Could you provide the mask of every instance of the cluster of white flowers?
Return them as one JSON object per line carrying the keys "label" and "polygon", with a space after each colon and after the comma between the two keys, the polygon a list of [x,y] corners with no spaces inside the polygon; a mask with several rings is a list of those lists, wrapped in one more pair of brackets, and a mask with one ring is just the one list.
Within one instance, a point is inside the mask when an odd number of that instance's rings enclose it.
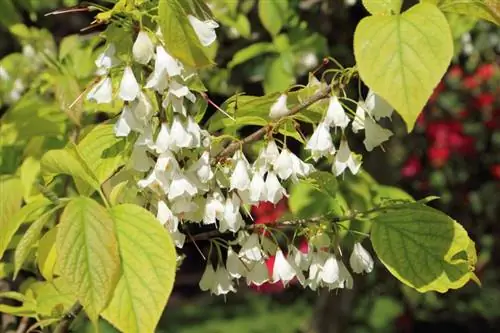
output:
{"label": "cluster of white flowers", "polygon": [[[199,284],[200,288],[205,291],[209,291],[216,295],[221,295],[236,291],[235,284],[243,277],[248,285],[261,286],[266,283],[282,283],[284,287],[291,283],[298,283],[304,287],[313,290],[320,288],[336,289],[341,288],[351,289],[353,285],[353,277],[340,257],[323,248],[319,248],[309,244],[307,249],[301,250],[291,244],[286,254],[265,236],[259,236],[256,232],[250,235],[241,230],[237,238],[243,242],[239,253],[235,252],[233,248],[229,247],[225,264],[219,262],[215,271],[212,263],[208,262]],[[369,253],[364,249],[360,243],[356,243],[349,259],[349,263],[353,272],[358,274],[371,272],[373,268],[373,260]],[[265,263],[271,259],[271,268]]]}
{"label": "cluster of white flowers", "polygon": [[[250,234],[246,231],[243,213],[246,207],[264,201],[275,204],[287,196],[286,182],[296,182],[314,172],[314,167],[297,156],[284,145],[280,147],[270,136],[255,161],[249,162],[242,150],[237,150],[223,163],[214,163],[211,153],[211,134],[201,129],[187,104],[195,103],[197,97],[189,88],[187,82],[198,74],[169,53],[162,43],[162,34],[142,30],[138,34],[132,48],[133,62],[124,64],[120,62],[115,46],[110,43],[96,61],[98,79],[87,95],[87,99],[100,103],[111,103],[115,97],[123,102],[123,108],[115,125],[115,134],[122,138],[136,132],[136,139],[131,158],[131,166],[146,176],[138,182],[138,187],[151,190],[156,195],[157,218],[171,234],[177,247],[182,248],[186,240],[183,224],[188,222],[215,226],[221,233],[230,232],[239,235],[232,245],[240,249],[237,254],[230,246],[225,264],[220,257],[216,270],[209,261],[199,287],[218,295],[234,291],[233,279],[246,278],[248,284],[260,285],[264,283],[281,281],[285,284],[296,279],[304,286],[313,289],[322,286],[333,288],[352,287],[351,275],[340,259],[321,247],[311,246],[309,253],[303,253],[293,246],[285,253],[271,240],[255,232]],[[333,174],[340,175],[348,168],[354,175],[360,169],[361,161],[359,155],[352,153],[344,136],[336,150],[330,131],[339,127],[343,132],[351,122],[338,98],[332,96],[324,117],[305,146],[315,161],[324,156],[333,157]],[[371,118],[391,115],[389,111],[377,111],[379,101],[375,95],[369,95],[364,105],[372,113],[356,115],[363,118],[367,139],[372,147],[382,142],[377,125]],[[203,21],[189,15],[189,20],[202,45],[207,46],[214,42],[217,23],[211,20]],[[368,253],[357,243],[350,259],[353,272],[371,271],[373,263]],[[278,119],[289,114],[285,93],[270,108],[270,119]],[[152,72],[141,82],[136,74],[150,64],[154,63]],[[269,275],[265,260],[274,257],[274,271]],[[162,110],[155,110],[153,100],[160,100]],[[121,73],[119,82],[112,82],[117,72]],[[165,116],[155,117],[156,113],[165,111]],[[378,141],[374,142],[370,137],[376,137]]]}

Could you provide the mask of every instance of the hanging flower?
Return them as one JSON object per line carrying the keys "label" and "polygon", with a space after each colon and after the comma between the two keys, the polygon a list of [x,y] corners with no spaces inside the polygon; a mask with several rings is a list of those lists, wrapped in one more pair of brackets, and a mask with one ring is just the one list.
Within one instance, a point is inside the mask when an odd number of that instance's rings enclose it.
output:
{"label": "hanging flower", "polygon": [[332,167],[332,171],[337,177],[344,172],[347,167],[354,175],[357,174],[360,168],[361,164],[360,160],[354,156],[350,149],[348,145],[347,140],[343,139],[342,138],[339,149],[336,155],[335,154],[335,159]]}
{"label": "hanging flower", "polygon": [[366,106],[364,101],[358,101],[357,107],[356,108],[355,117],[353,120],[352,124],[352,128],[354,133],[358,133],[361,130],[365,129],[365,117],[366,119],[365,110]]}
{"label": "hanging flower", "polygon": [[339,127],[345,129],[348,125],[350,121],[349,117],[346,114],[344,109],[337,96],[332,96],[329,101],[329,105],[327,111],[324,122],[331,127]]}
{"label": "hanging flower", "polygon": [[231,196],[226,198],[223,215],[222,219],[220,220],[219,231],[223,232],[227,231],[236,232],[244,226],[245,224],[239,211],[240,209],[241,201],[234,191]]}
{"label": "hanging flower", "polygon": [[251,268],[248,273],[246,277],[247,285],[253,285],[260,286],[268,281],[269,281],[269,275],[267,267],[264,261],[262,260],[255,262],[251,263]]}
{"label": "hanging flower", "polygon": [[215,224],[217,219],[222,219],[224,213],[225,207],[224,202],[225,200],[222,194],[218,192],[215,192],[207,197],[206,204],[204,210],[203,224]]}
{"label": "hanging flower", "polygon": [[200,280],[199,285],[199,286],[202,291],[206,291],[211,290],[211,289],[215,282],[215,276],[216,278],[215,271],[211,263],[209,262],[208,261],[204,272]]}
{"label": "hanging flower", "polygon": [[236,161],[236,165],[232,174],[230,178],[230,189],[233,190],[235,189],[240,191],[244,191],[250,188],[251,179],[250,178],[248,163],[241,152],[237,151],[234,155],[233,160]]}
{"label": "hanging flower", "polygon": [[271,106],[269,116],[272,119],[276,119],[281,118],[289,114],[290,111],[287,106],[287,94],[284,94],[280,95],[277,101]]}
{"label": "hanging flower", "polygon": [[112,82],[110,77],[106,76],[101,79],[89,92],[87,95],[87,100],[94,100],[96,103],[101,104],[111,103],[112,99]]}
{"label": "hanging flower", "polygon": [[215,29],[219,27],[218,23],[212,20],[208,20],[202,21],[192,15],[188,15],[188,19],[194,30],[200,42],[204,46],[208,46],[212,44],[216,40],[216,36]]}
{"label": "hanging flower", "polygon": [[211,293],[217,295],[224,295],[230,292],[236,292],[236,291],[232,283],[231,277],[225,268],[221,264],[217,269],[215,273],[215,277],[214,282],[211,288]]}
{"label": "hanging flower", "polygon": [[272,279],[273,283],[281,280],[284,285],[285,285],[290,281],[296,276],[296,271],[285,257],[280,248],[276,253],[273,268]]}
{"label": "hanging flower", "polygon": [[313,158],[316,162],[320,157],[327,155],[335,154],[335,148],[333,144],[329,129],[329,125],[324,122],[320,122],[316,129],[306,145],[306,149],[310,150]]}
{"label": "hanging flower", "polygon": [[132,49],[134,60],[140,63],[145,65],[149,63],[149,61],[153,58],[154,54],[154,46],[147,32],[141,30],[138,35]]}
{"label": "hanging flower", "polygon": [[247,271],[241,260],[238,255],[233,251],[232,247],[229,247],[228,250],[227,255],[227,259],[226,264],[227,270],[230,276],[237,279],[245,275],[246,275]]}
{"label": "hanging flower", "polygon": [[130,66],[126,66],[124,71],[119,90],[119,96],[122,100],[127,101],[131,101],[135,100],[138,95],[140,91],[140,87]]}
{"label": "hanging flower", "polygon": [[361,243],[355,243],[353,251],[350,257],[349,263],[354,273],[364,273],[362,272],[370,273],[373,269],[374,263],[372,258],[368,251],[362,247]]}
{"label": "hanging flower", "polygon": [[252,233],[243,244],[241,249],[239,253],[239,256],[248,260],[257,262],[263,259],[263,255],[259,239],[259,235],[256,233]]}
{"label": "hanging flower", "polygon": [[286,190],[283,187],[279,181],[275,173],[273,172],[268,172],[266,179],[265,184],[266,201],[268,201],[274,204],[278,203],[284,196],[287,196]]}
{"label": "hanging flower", "polygon": [[370,90],[369,91],[365,101],[365,105],[367,110],[377,121],[384,117],[391,117],[393,110],[392,106],[381,97],[377,94]]}

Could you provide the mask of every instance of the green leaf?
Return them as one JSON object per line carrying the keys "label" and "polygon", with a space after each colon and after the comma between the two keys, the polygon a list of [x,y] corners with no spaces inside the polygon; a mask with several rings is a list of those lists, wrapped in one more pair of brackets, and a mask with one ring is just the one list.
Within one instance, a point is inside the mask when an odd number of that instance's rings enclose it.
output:
{"label": "green leaf", "polygon": [[269,67],[266,71],[263,84],[265,92],[268,93],[280,92],[285,90],[291,85],[295,83],[295,77],[293,71],[293,57],[290,52],[284,52],[278,57],[274,59],[270,62]]}
{"label": "green leaf", "polygon": [[366,9],[373,15],[399,14],[402,6],[403,0],[362,0],[363,4]]}
{"label": "green leaf", "polygon": [[36,303],[36,310],[38,315],[45,317],[52,317],[50,316],[62,317],[66,312],[70,310],[71,306],[76,302],[76,298],[73,292],[72,287],[69,283],[62,278],[57,278],[52,281],[37,282],[30,286],[30,288],[35,295]]}
{"label": "green leaf", "polygon": [[173,287],[176,268],[176,252],[171,238],[166,229],[162,227],[152,214],[137,205],[126,204],[111,208],[111,214],[114,220],[118,239],[122,274],[115,290],[114,295],[108,307],[103,313],[103,317],[123,332],[154,332],[156,326],[165,307]]}
{"label": "green leaf", "polygon": [[2,176],[0,179],[0,253],[0,258],[1,258],[10,241],[20,224],[14,217],[21,207],[23,196],[23,187],[20,179],[12,176]]}
{"label": "green leaf", "polygon": [[268,30],[270,34],[274,36],[278,34],[281,29],[286,22],[287,17],[288,5],[288,1],[276,0],[259,0],[258,7],[258,13],[260,20],[265,28]]}
{"label": "green leaf", "polygon": [[47,281],[53,281],[54,272],[57,256],[56,246],[57,226],[50,230],[40,239],[37,252],[37,265],[42,275]]}
{"label": "green leaf", "polygon": [[[7,223],[2,225],[2,231],[0,234],[0,258],[4,252],[11,240],[13,236],[21,225],[26,222],[30,222],[37,219],[41,216],[51,207],[52,203],[48,200],[44,198],[42,198],[28,204],[23,207],[13,216],[8,219]],[[0,219],[5,215],[1,214]]]}
{"label": "green leaf", "polygon": [[447,69],[453,55],[453,41],[449,26],[444,15],[436,6],[426,3],[419,3],[400,15],[386,16],[373,16],[365,18],[359,23],[356,29],[354,39],[354,50],[360,76],[365,83],[376,93],[385,99],[398,111],[405,121],[409,131],[412,130],[417,117]]}
{"label": "green leaf", "polygon": [[213,63],[208,57],[187,17],[187,14],[179,0],[160,0],[158,8],[159,19],[159,23],[168,52],[173,56],[177,58],[187,66],[198,68],[212,65]]}
{"label": "green leaf", "polygon": [[248,61],[261,55],[268,53],[276,52],[276,48],[274,44],[265,42],[256,43],[237,51],[234,55],[232,59],[228,64],[228,68],[232,68],[243,63]]}
{"label": "green leaf", "polygon": [[377,215],[373,220],[371,238],[374,250],[382,262],[394,276],[404,283],[420,292],[432,291],[445,292],[450,289],[457,289],[464,285],[471,279],[476,279],[473,272],[477,260],[474,245],[461,225],[443,213],[431,208],[418,204],[410,204],[402,209],[389,209]]}
{"label": "green leaf", "polygon": [[113,220],[108,212],[96,202],[89,198],[79,197],[72,200],[67,206],[61,216],[56,239],[56,252],[64,255],[58,256],[57,261],[62,276],[69,282],[88,316],[94,323],[97,319],[99,314],[107,305],[112,295],[120,274],[120,261]]}
{"label": "green leaf", "polygon": [[14,277],[16,277],[21,268],[31,251],[33,246],[39,241],[41,232],[43,228],[49,221],[56,208],[48,211],[39,217],[28,229],[23,235],[21,239],[15,249],[14,258]]}
{"label": "green leaf", "polygon": [[2,15],[0,15],[0,24],[8,28],[9,27],[17,23],[20,23],[22,19],[18,13],[12,1],[13,0],[0,0],[0,8],[2,8]]}
{"label": "green leaf", "polygon": [[433,3],[439,7],[443,12],[456,13],[490,21],[500,26],[500,2],[497,0],[420,0],[423,2]]}
{"label": "green leaf", "polygon": [[40,161],[37,159],[30,156],[26,157],[19,169],[20,173],[20,178],[23,184],[24,194],[24,201],[28,202],[32,200],[32,196],[37,194],[38,192],[34,186],[40,173]]}
{"label": "green leaf", "polygon": [[66,174],[85,182],[95,190],[99,190],[100,186],[99,182],[95,177],[88,169],[85,164],[73,150],[67,149],[61,149],[59,150],[52,150],[45,153],[41,160],[41,167],[42,175],[46,183],[51,182],[56,175],[62,174]]}
{"label": "green leaf", "polygon": [[10,299],[19,302],[24,303],[20,306],[13,306],[2,304],[0,304],[0,313],[4,313],[9,314],[16,316],[36,317],[36,305],[34,302],[30,302],[30,299],[24,295],[17,292],[13,292],[0,292],[0,299]]}
{"label": "green leaf", "polygon": [[115,173],[114,172],[121,166],[124,165],[127,159],[126,152],[126,148],[127,142],[125,138],[116,137],[114,130],[114,125],[110,124],[102,124],[94,127],[79,143],[77,147],[81,157],[85,161],[88,166],[91,166],[93,175],[95,176],[100,185]]}

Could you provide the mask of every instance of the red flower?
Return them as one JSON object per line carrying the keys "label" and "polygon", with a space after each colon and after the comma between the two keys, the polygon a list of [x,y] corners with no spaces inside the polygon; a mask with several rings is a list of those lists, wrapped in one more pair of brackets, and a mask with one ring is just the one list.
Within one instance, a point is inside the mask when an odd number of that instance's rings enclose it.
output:
{"label": "red flower", "polygon": [[475,103],[476,107],[481,108],[481,109],[484,108],[492,106],[495,100],[495,98],[493,94],[489,93],[482,93],[476,98],[475,99]]}
{"label": "red flower", "polygon": [[403,178],[412,178],[416,176],[421,172],[422,168],[421,162],[419,158],[415,155],[411,155],[407,160],[403,166],[401,170],[401,174]]}
{"label": "red flower", "polygon": [[286,198],[281,199],[276,205],[270,202],[261,202],[257,205],[252,206],[251,212],[254,217],[254,224],[261,224],[274,223],[286,212],[287,208],[287,203]]}
{"label": "red flower", "polygon": [[476,152],[475,145],[475,138],[471,137],[458,132],[450,133],[448,137],[448,146],[451,150],[459,153],[463,155],[471,155]]}
{"label": "red flower", "polygon": [[476,88],[480,85],[480,82],[476,79],[478,78],[471,76],[469,76],[464,78],[463,83],[464,88],[471,90],[475,89]]}
{"label": "red flower", "polygon": [[479,80],[487,81],[491,79],[495,74],[496,69],[494,64],[481,64],[476,70],[475,74],[476,78],[481,79]]}
{"label": "red flower", "polygon": [[496,163],[498,164],[495,164],[490,167],[490,171],[492,175],[496,180],[500,180],[500,163]]}
{"label": "red flower", "polygon": [[441,147],[433,146],[427,149],[427,155],[432,166],[436,168],[440,168],[445,165],[448,160],[449,160],[450,154],[450,150],[445,147]]}
{"label": "red flower", "polygon": [[451,67],[448,72],[448,77],[452,79],[459,79],[462,77],[463,73],[463,72],[462,68],[458,65],[455,65]]}

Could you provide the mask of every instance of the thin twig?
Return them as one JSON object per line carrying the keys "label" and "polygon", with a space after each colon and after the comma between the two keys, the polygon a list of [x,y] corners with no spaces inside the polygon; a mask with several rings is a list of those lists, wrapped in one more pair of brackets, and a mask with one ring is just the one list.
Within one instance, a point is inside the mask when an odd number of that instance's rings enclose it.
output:
{"label": "thin twig", "polygon": [[72,322],[83,308],[83,306],[79,303],[75,303],[71,308],[64,316],[62,320],[60,321],[55,330],[54,333],[65,333],[69,332],[69,328]]}
{"label": "thin twig", "polygon": [[20,322],[18,327],[16,331],[16,333],[24,333],[28,327],[29,319],[28,317],[23,317]]}
{"label": "thin twig", "polygon": [[[241,147],[242,145],[259,140],[267,134],[273,128],[273,124],[268,124],[251,134],[241,140],[233,142],[215,157],[216,162],[222,159],[231,155]],[[301,103],[292,108],[288,114],[283,117],[288,117],[297,113],[305,109],[319,101],[324,99],[328,97],[336,86],[342,84],[337,81],[333,81],[331,84],[326,86],[320,90],[315,94]],[[277,120],[278,122],[281,118]]]}

